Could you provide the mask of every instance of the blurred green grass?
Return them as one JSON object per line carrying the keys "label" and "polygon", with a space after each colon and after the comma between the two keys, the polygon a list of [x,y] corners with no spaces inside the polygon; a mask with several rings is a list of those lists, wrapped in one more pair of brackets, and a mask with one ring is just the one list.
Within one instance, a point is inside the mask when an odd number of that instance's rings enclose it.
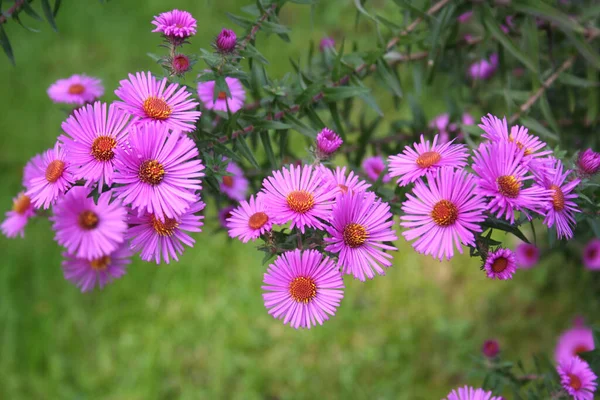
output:
{"label": "blurred green grass", "polygon": [[[596,303],[579,303],[586,293],[589,277],[575,260],[553,259],[532,271],[520,271],[512,282],[490,281],[478,269],[477,261],[462,256],[443,264],[418,255],[403,241],[388,274],[365,284],[346,278],[347,292],[337,315],[323,326],[307,331],[296,331],[271,318],[263,307],[260,288],[264,267],[254,246],[229,241],[223,233],[216,234],[215,210],[209,209],[206,232],[196,235],[197,245],[186,252],[179,263],[161,267],[135,261],[126,276],[104,290],[84,295],[62,278],[60,249],[53,241],[48,221],[36,220],[27,228],[27,240],[0,239],[1,259],[0,272],[0,399],[335,399],[439,399],[457,385],[482,383],[468,372],[484,338],[497,337],[508,355],[526,357],[535,352],[551,353],[556,335],[568,325],[574,314],[599,315]],[[152,15],[173,8],[190,10],[198,20],[198,33],[188,50],[207,46],[221,27],[230,26],[224,12],[238,13],[243,1],[153,0],[143,2],[121,0],[102,5],[95,1],[65,3],[57,21],[61,33],[54,33],[44,24],[42,34],[29,33],[13,23],[7,25],[17,60],[16,68],[1,58],[0,133],[0,205],[8,210],[13,195],[20,190],[22,166],[30,157],[53,145],[65,113],[47,99],[46,88],[56,79],[83,72],[103,79],[107,93],[104,100],[114,100],[113,90],[128,72],[157,69],[145,53],[155,51],[160,39],[150,32]],[[292,44],[284,46],[278,38],[259,37],[259,47],[271,62],[269,73],[279,77],[289,70],[288,57],[298,58],[305,53],[308,40],[331,34],[365,41],[374,36],[367,24],[358,26],[363,33],[353,31],[354,8],[343,0],[321,3],[311,20],[308,7],[287,5],[282,19],[292,27]],[[442,81],[424,91],[420,100],[431,117],[441,110],[439,92],[446,90]],[[390,109],[386,117],[395,117],[397,112]]]}

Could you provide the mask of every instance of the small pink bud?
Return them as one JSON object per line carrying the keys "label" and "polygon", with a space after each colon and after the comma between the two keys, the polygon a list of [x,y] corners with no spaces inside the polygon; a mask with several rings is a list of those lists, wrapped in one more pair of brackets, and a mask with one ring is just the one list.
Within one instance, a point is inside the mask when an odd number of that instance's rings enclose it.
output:
{"label": "small pink bud", "polygon": [[173,71],[178,75],[183,74],[188,71],[189,71],[190,67],[190,62],[189,58],[185,55],[181,54],[178,54],[173,57],[172,64]]}
{"label": "small pink bud", "polygon": [[219,34],[216,40],[216,46],[218,50],[222,53],[230,53],[234,51],[237,44],[237,37],[234,31],[227,29],[223,29]]}
{"label": "small pink bud", "polygon": [[325,50],[326,49],[335,47],[335,41],[333,38],[329,37],[325,37],[321,39],[319,46],[321,52],[324,52]]}
{"label": "small pink bud", "polygon": [[333,131],[325,127],[316,137],[317,152],[317,156],[322,159],[328,158],[332,154],[339,149],[343,142],[339,135],[338,135]]}
{"label": "small pink bud", "polygon": [[600,169],[600,153],[595,153],[590,147],[584,151],[580,152],[577,159],[577,164],[580,174],[583,175],[590,176],[596,174]]}
{"label": "small pink bud", "polygon": [[486,340],[483,345],[482,349],[482,353],[487,357],[490,358],[494,358],[499,354],[500,350],[498,342],[495,340]]}

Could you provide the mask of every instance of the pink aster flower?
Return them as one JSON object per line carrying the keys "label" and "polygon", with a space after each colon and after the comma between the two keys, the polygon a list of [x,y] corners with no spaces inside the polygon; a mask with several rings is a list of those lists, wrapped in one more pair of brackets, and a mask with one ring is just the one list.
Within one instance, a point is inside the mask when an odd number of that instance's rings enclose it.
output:
{"label": "pink aster flower", "polygon": [[235,50],[237,42],[237,37],[234,31],[227,29],[223,29],[216,38],[215,42],[215,46],[219,52],[226,54],[233,52]]}
{"label": "pink aster flower", "polygon": [[457,17],[458,22],[462,24],[469,22],[473,15],[473,11],[471,10],[468,11],[463,13]]}
{"label": "pink aster flower", "polygon": [[291,165],[287,168],[284,168],[278,171],[274,171],[273,175],[264,180],[262,190],[265,195],[263,201],[273,218],[273,223],[280,224],[291,222],[290,230],[296,227],[303,233],[307,227],[323,230],[325,225],[321,222],[329,219],[333,200],[335,196],[335,190],[328,185],[323,185],[322,174],[310,165],[298,166]]}
{"label": "pink aster flower", "polygon": [[486,358],[494,358],[498,355],[500,351],[500,347],[498,341],[496,340],[491,339],[485,341],[482,347],[482,352]]}
{"label": "pink aster flower", "polygon": [[454,255],[454,246],[462,254],[462,245],[475,245],[475,233],[483,231],[479,223],[485,220],[484,211],[486,207],[484,199],[475,193],[476,180],[474,176],[463,170],[455,170],[450,167],[444,167],[427,175],[427,186],[423,180],[417,181],[411,193],[407,193],[407,199],[402,206],[404,214],[401,218],[401,225],[407,229],[401,234],[409,241],[415,240],[412,245],[418,253],[432,256],[441,260],[445,257],[450,260]]}
{"label": "pink aster flower", "polygon": [[152,24],[157,27],[151,32],[159,32],[165,35],[166,37],[174,39],[185,39],[196,34],[197,22],[189,12],[175,9],[174,10],[162,13],[154,17]]}
{"label": "pink aster flower", "polygon": [[239,201],[245,199],[247,195],[249,183],[244,175],[244,171],[236,164],[231,160],[224,171],[232,174],[223,176],[222,181],[220,184],[220,190],[233,200]]}
{"label": "pink aster flower", "polygon": [[216,99],[214,98],[215,81],[199,82],[197,88],[198,96],[206,109],[227,112],[228,107],[232,114],[238,111],[243,107],[245,99],[245,91],[240,80],[235,78],[227,77],[226,76],[225,80],[230,93],[229,97],[226,92],[222,91],[218,93]]}
{"label": "pink aster flower", "polygon": [[511,279],[517,268],[516,265],[515,255],[511,250],[503,248],[498,248],[497,250],[488,252],[484,266],[484,269],[488,278],[494,279],[505,280]]}
{"label": "pink aster flower", "polygon": [[136,213],[130,213],[129,218],[129,224],[133,226],[127,232],[127,239],[131,239],[131,249],[135,251],[141,251],[141,260],[150,261],[154,260],[159,265],[162,259],[165,263],[169,264],[171,258],[178,261],[178,255],[183,254],[184,249],[184,245],[193,247],[195,240],[186,232],[200,232],[203,225],[203,216],[197,214],[205,208],[205,204],[197,198],[191,205],[186,212],[179,216],[174,218],[167,218],[160,220],[150,213],[146,213],[138,216]]}
{"label": "pink aster flower", "polygon": [[189,57],[184,54],[176,54],[171,60],[171,66],[172,72],[179,76],[183,75],[191,69],[192,65],[190,61]]}
{"label": "pink aster flower", "polygon": [[584,151],[579,152],[577,160],[578,172],[583,176],[591,176],[597,173],[600,169],[600,153],[595,153],[590,147]]}
{"label": "pink aster flower", "polygon": [[327,49],[331,49],[335,48],[335,41],[333,38],[329,37],[325,37],[320,40],[319,47],[320,51],[323,52]]}
{"label": "pink aster flower", "polygon": [[524,187],[528,180],[533,179],[521,162],[524,152],[518,148],[514,142],[498,142],[496,143],[483,143],[474,152],[472,168],[479,177],[479,181],[476,189],[477,193],[490,198],[488,207],[490,212],[496,214],[498,218],[504,218],[512,223],[514,222],[514,211],[521,211],[528,219],[532,219],[528,211],[543,213],[544,207],[551,198],[552,192],[535,183],[528,187]]}
{"label": "pink aster flower", "polygon": [[393,155],[388,158],[390,174],[393,177],[400,177],[397,182],[399,186],[404,186],[416,181],[421,177],[444,166],[452,167],[462,169],[466,164],[468,153],[465,145],[459,144],[452,144],[452,141],[441,145],[437,144],[438,139],[438,135],[435,135],[432,143],[425,141],[424,136],[420,135],[421,142],[413,144],[414,149],[408,146],[406,146],[402,154]]}
{"label": "pink aster flower", "polygon": [[228,229],[228,224],[227,220],[232,216],[232,211],[237,208],[233,205],[229,205],[220,209],[218,212],[218,216],[219,222],[222,228],[227,229]]}
{"label": "pink aster flower", "polygon": [[[28,189],[25,194],[30,197],[31,201],[35,208],[42,208],[46,209],[71,187],[75,180],[73,176],[70,161],[67,161],[67,156],[63,147],[57,142],[53,149],[46,150],[41,159],[35,158],[31,161],[36,165],[29,168],[32,175],[28,182]],[[35,169],[35,176],[33,174]]]}
{"label": "pink aster flower", "polygon": [[166,87],[168,82],[166,77],[159,81],[150,72],[144,73],[137,72],[135,75],[129,74],[129,80],[121,80],[119,88],[115,89],[115,93],[122,101],[113,102],[121,109],[139,118],[138,124],[152,121],[164,125],[173,130],[180,130],[184,132],[192,132],[195,128],[195,123],[202,114],[198,111],[194,111],[199,104],[191,98],[191,94],[187,91],[186,87],[173,83]]}
{"label": "pink aster flower", "polygon": [[322,129],[316,137],[316,153],[318,157],[322,159],[326,159],[338,150],[343,143],[343,139],[333,131],[327,128]]}
{"label": "pink aster flower", "polygon": [[575,400],[592,400],[595,398],[594,394],[597,388],[597,377],[586,362],[576,356],[574,356],[569,359],[561,361],[557,368],[557,371],[560,377],[563,389]]}
{"label": "pink aster flower", "polygon": [[158,219],[175,218],[184,213],[192,202],[196,201],[196,196],[190,190],[201,190],[201,179],[204,175],[203,171],[204,167],[198,158],[198,150],[193,140],[176,131],[170,133],[166,125],[154,124],[146,124],[132,127],[128,138],[129,148],[116,148],[116,171],[113,180],[116,184],[123,185],[114,188],[115,193],[125,204],[129,205],[141,214],[146,213],[154,214]]}
{"label": "pink aster flower", "polygon": [[62,103],[80,105],[93,102],[104,94],[104,87],[103,87],[100,79],[95,78],[84,75],[74,75],[68,78],[59,80],[54,83],[48,88],[47,93],[51,100],[56,103]]}
{"label": "pink aster flower", "polygon": [[385,174],[386,165],[385,164],[385,160],[380,156],[374,156],[365,159],[362,164],[363,171],[371,181],[376,182],[379,178],[382,173],[384,173],[382,180],[383,183],[388,183],[391,179],[390,174]]}
{"label": "pink aster flower", "polygon": [[497,397],[493,395],[491,391],[486,391],[480,388],[476,389],[472,387],[465,386],[456,390],[454,390],[448,394],[447,399],[443,400],[502,400],[502,397]]}
{"label": "pink aster flower", "polygon": [[235,209],[231,211],[231,215],[227,220],[227,226],[230,238],[239,238],[244,244],[251,240],[254,241],[264,233],[271,231],[272,223],[269,213],[263,203],[261,194],[257,197],[251,196],[249,201],[241,201],[239,206]]}
{"label": "pink aster flower", "polygon": [[573,228],[576,224],[574,213],[581,212],[572,200],[578,197],[576,193],[573,193],[575,187],[579,184],[580,180],[575,178],[568,182],[565,181],[572,171],[568,170],[563,172],[563,166],[560,160],[554,160],[552,171],[554,172],[546,183],[546,188],[550,190],[552,194],[550,201],[547,202],[546,209],[546,216],[543,222],[549,227],[556,226],[557,238],[567,238],[569,239],[573,237]]}
{"label": "pink aster flower", "polygon": [[384,243],[398,240],[393,228],[394,223],[389,204],[381,201],[373,192],[348,192],[337,197],[333,210],[330,224],[327,228],[327,232],[331,237],[324,239],[327,245],[325,250],[334,253],[338,253],[338,263],[343,269],[343,274],[350,274],[363,282],[367,278],[372,279],[376,274],[385,275],[384,267],[390,267],[392,256],[385,251],[388,250],[393,251],[398,249]]}
{"label": "pink aster flower", "polygon": [[126,139],[129,115],[120,110],[114,105],[110,105],[107,113],[107,103],[96,102],[93,106],[88,105],[77,110],[62,124],[62,128],[68,136],[61,135],[58,140],[63,143],[73,170],[74,179],[85,179],[87,187],[97,182],[100,193],[105,184],[111,187],[114,170],[114,151],[117,146],[122,147]]}
{"label": "pink aster flower", "polygon": [[23,172],[23,181],[22,179],[23,186],[27,189],[29,189],[31,184],[30,181],[34,178],[45,174],[45,169],[43,168],[44,162],[43,154],[37,154],[28,161],[25,166]]}
{"label": "pink aster flower", "polygon": [[579,324],[563,332],[558,339],[555,351],[555,361],[558,363],[569,361],[573,356],[577,356],[581,353],[591,351],[595,349],[592,330],[582,324]]}
{"label": "pink aster flower", "polygon": [[310,328],[329,319],[329,315],[333,316],[343,297],[344,284],[340,273],[334,261],[315,250],[307,250],[303,252],[299,250],[285,252],[277,258],[264,275],[263,296],[264,302],[269,314],[296,329],[301,328]]}
{"label": "pink aster flower", "polygon": [[583,262],[586,268],[590,270],[600,270],[600,239],[594,238],[588,242],[583,251]]}
{"label": "pink aster flower", "polygon": [[127,265],[131,263],[131,258],[132,252],[126,243],[121,243],[115,250],[108,254],[100,257],[89,260],[84,258],[79,258],[66,252],[62,254],[65,258],[62,263],[63,273],[65,278],[73,283],[83,292],[87,292],[92,290],[97,286],[101,289],[106,285],[123,276],[126,272]]}
{"label": "pink aster flower", "polygon": [[36,213],[29,197],[22,192],[13,199],[13,206],[12,210],[6,212],[6,218],[0,226],[0,229],[5,236],[9,238],[13,238],[17,236],[24,237],[24,229],[28,221]]}
{"label": "pink aster flower", "polygon": [[516,248],[515,252],[516,262],[518,267],[522,269],[529,269],[537,265],[539,261],[540,255],[540,251],[538,247],[532,244],[524,243],[520,243]]}
{"label": "pink aster flower", "polygon": [[88,197],[90,193],[90,189],[79,186],[73,188],[62,198],[56,204],[53,210],[54,214],[50,219],[53,223],[53,229],[55,233],[55,239],[58,243],[66,248],[69,253],[76,257],[90,260],[104,256],[116,250],[124,240],[127,227],[126,219],[127,211],[120,201],[111,202],[112,192],[106,192],[100,195],[96,203],[92,197]]}
{"label": "pink aster flower", "polygon": [[468,73],[472,80],[486,80],[490,79],[494,75],[498,65],[498,55],[494,53],[490,56],[489,60],[485,59],[480,60],[473,63],[469,68]]}
{"label": "pink aster flower", "polygon": [[335,172],[323,165],[319,166],[323,179],[330,184],[337,193],[360,192],[365,191],[372,186],[365,181],[360,179],[351,169],[348,175],[346,175],[346,167],[336,167]]}

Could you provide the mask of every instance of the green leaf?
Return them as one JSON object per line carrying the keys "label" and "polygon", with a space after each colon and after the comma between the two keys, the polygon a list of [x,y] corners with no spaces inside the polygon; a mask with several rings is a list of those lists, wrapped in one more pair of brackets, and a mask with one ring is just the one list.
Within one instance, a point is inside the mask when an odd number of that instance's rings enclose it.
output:
{"label": "green leaf", "polygon": [[273,169],[277,169],[278,167],[278,163],[272,148],[271,141],[268,131],[264,130],[262,130],[259,134],[268,159]]}
{"label": "green leaf", "polygon": [[600,86],[597,81],[585,79],[572,74],[565,73],[560,74],[558,80],[563,84],[583,88],[591,88]]}
{"label": "green leaf", "polygon": [[412,6],[412,2],[405,0],[393,0],[399,7],[410,10],[423,19],[430,19],[435,18],[433,16],[428,14],[424,11],[413,5]]}
{"label": "green leaf", "polygon": [[490,228],[500,230],[512,234],[526,243],[531,243],[528,239],[518,227],[514,226],[509,223],[505,221],[494,218],[489,218],[480,224],[485,228]]}
{"label": "green leaf", "polygon": [[600,55],[598,55],[597,49],[595,49],[588,43],[575,35],[571,32],[566,31],[565,34],[577,49],[582,56],[592,65],[597,69],[600,69]]}
{"label": "green leaf", "polygon": [[62,1],[63,0],[55,0],[54,8],[53,9],[53,14],[55,18],[60,8]]}
{"label": "green leaf", "polygon": [[48,22],[51,26],[54,31],[58,31],[54,18],[54,16],[52,8],[50,4],[49,0],[41,0],[42,2],[42,9],[46,18]]}
{"label": "green leaf", "polygon": [[558,136],[546,128],[540,123],[536,120],[532,118],[525,117],[521,117],[520,120],[523,125],[529,129],[539,134],[540,135],[553,140],[558,140]]}
{"label": "green leaf", "polygon": [[28,30],[35,33],[39,33],[41,31],[28,26],[23,23],[22,22],[19,17],[19,15],[18,13],[14,13],[12,16],[13,19],[20,25],[27,30]]}
{"label": "green leaf", "polygon": [[381,58],[377,60],[377,72],[393,93],[398,97],[403,97],[403,94],[400,81],[396,75],[393,72],[387,63],[384,59]]}
{"label": "green leaf", "polygon": [[337,104],[336,102],[332,102],[327,104],[330,111],[334,127],[334,130],[340,135],[343,140],[346,140],[346,136],[343,125],[342,121]]}
{"label": "green leaf", "polygon": [[563,30],[568,30],[583,33],[586,29],[578,23],[578,22],[559,10],[544,2],[539,0],[515,0],[512,4],[515,10],[527,14],[555,23]]}
{"label": "green leaf", "polygon": [[5,53],[13,65],[16,65],[15,62],[13,51],[7,35],[2,24],[0,24],[0,44],[2,47]]}
{"label": "green leaf", "polygon": [[291,125],[293,129],[306,136],[312,139],[316,138],[317,132],[313,129],[305,124],[301,121],[295,117],[289,114],[286,114],[283,119],[285,121],[290,125]]}
{"label": "green leaf", "polygon": [[28,1],[25,1],[23,4],[23,10],[26,14],[35,19],[39,21],[43,21],[42,17],[32,8]]}
{"label": "green leaf", "polygon": [[369,93],[370,89],[365,87],[355,86],[341,86],[339,87],[328,87],[323,90],[325,100],[329,102],[333,101],[337,101],[352,97],[360,96]]}
{"label": "green leaf", "polygon": [[234,141],[234,147],[256,168],[260,168],[260,167],[252,152],[247,143],[245,138],[242,136],[237,136]]}
{"label": "green leaf", "polygon": [[589,121],[594,121],[597,117],[600,107],[600,92],[598,89],[599,84],[598,79],[598,75],[591,65],[588,65],[587,70],[587,80],[592,82],[587,91],[587,100],[586,107],[587,105],[586,120]]}
{"label": "green leaf", "polygon": [[217,100],[220,93],[223,92],[225,93],[228,99],[231,98],[231,94],[228,86],[226,82],[225,77],[221,76],[218,76],[215,81],[215,84],[213,92],[213,101]]}
{"label": "green leaf", "polygon": [[283,34],[287,34],[291,32],[290,29],[285,26],[272,22],[268,21],[264,21],[261,27],[265,32],[270,33]]}
{"label": "green leaf", "polygon": [[363,14],[364,15],[368,18],[376,22],[377,24],[377,20],[370,14],[369,14],[363,6],[362,4],[362,0],[354,0],[354,3],[359,13]]}
{"label": "green leaf", "polygon": [[239,26],[246,29],[252,27],[254,22],[248,19],[230,13],[226,13],[227,17],[234,23]]}
{"label": "green leaf", "polygon": [[278,121],[273,120],[261,119],[262,120],[253,121],[253,125],[257,128],[263,129],[282,130],[286,130],[291,128],[291,125]]}

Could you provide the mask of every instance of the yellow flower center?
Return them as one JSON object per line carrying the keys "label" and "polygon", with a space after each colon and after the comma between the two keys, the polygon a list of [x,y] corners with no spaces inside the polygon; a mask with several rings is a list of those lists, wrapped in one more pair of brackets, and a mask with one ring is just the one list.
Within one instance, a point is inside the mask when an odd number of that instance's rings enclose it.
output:
{"label": "yellow flower center", "polygon": [[90,263],[90,267],[95,270],[97,271],[101,271],[106,270],[112,259],[108,256],[104,256],[99,258],[91,260]]}
{"label": "yellow flower center", "polygon": [[355,223],[349,223],[344,227],[343,234],[344,243],[351,248],[355,248],[359,247],[365,243],[368,237],[368,233],[365,227],[359,224]]}
{"label": "yellow flower center", "polygon": [[78,223],[80,227],[86,230],[90,230],[96,228],[99,222],[99,218],[97,214],[92,211],[87,210],[80,213],[78,217]]}
{"label": "yellow flower center", "polygon": [[291,281],[289,288],[289,292],[293,299],[297,302],[305,303],[305,304],[309,302],[316,296],[317,292],[315,281],[311,278],[307,277],[296,277]]}
{"label": "yellow flower center", "polygon": [[61,177],[63,172],[65,168],[65,162],[58,160],[52,160],[47,167],[45,173],[45,177],[48,182],[53,183],[57,181]]}
{"label": "yellow flower center", "polygon": [[226,92],[222,91],[218,93],[217,98],[220,100],[224,100],[228,97],[227,96]]}
{"label": "yellow flower center", "polygon": [[223,183],[226,187],[230,188],[233,187],[234,181],[233,177],[228,175],[224,176],[223,177]]}
{"label": "yellow flower center", "polygon": [[447,200],[441,200],[435,204],[431,213],[431,216],[434,222],[439,226],[445,227],[454,224],[458,217],[458,208],[451,202]]}
{"label": "yellow flower center", "polygon": [[582,383],[579,377],[573,374],[568,374],[569,380],[570,380],[569,385],[575,390],[580,390],[582,386]]}
{"label": "yellow flower center", "polygon": [[31,202],[29,197],[23,194],[20,194],[18,198],[14,201],[13,206],[13,211],[14,211],[19,214],[23,214],[30,208]]}
{"label": "yellow flower center", "polygon": [[164,166],[156,160],[148,160],[143,162],[140,166],[138,174],[139,179],[143,182],[153,185],[157,185],[161,183],[164,178],[165,172]]}
{"label": "yellow flower center", "polygon": [[561,211],[564,209],[565,205],[565,201],[564,194],[559,186],[555,185],[551,185],[549,188],[553,190],[552,197],[552,201],[553,207],[555,211]]}
{"label": "yellow flower center", "polygon": [[152,96],[144,101],[143,105],[143,109],[146,115],[150,118],[160,120],[165,120],[169,118],[173,111],[169,105],[163,99]]}
{"label": "yellow flower center", "polygon": [[172,236],[176,228],[178,227],[179,223],[176,219],[167,218],[163,221],[159,220],[153,215],[151,215],[151,220],[152,226],[155,232],[160,236]]}
{"label": "yellow flower center", "polygon": [[70,94],[77,95],[81,94],[85,91],[85,87],[81,84],[80,83],[76,83],[69,86],[68,93]]}
{"label": "yellow flower center", "polygon": [[499,192],[504,196],[510,198],[517,198],[520,192],[521,184],[514,175],[504,175],[497,178],[496,182],[497,182]]}
{"label": "yellow flower center", "polygon": [[441,155],[437,152],[433,151],[429,151],[422,154],[417,158],[416,163],[420,168],[427,168],[432,166],[439,162],[441,159]]}
{"label": "yellow flower center", "polygon": [[117,143],[116,139],[112,137],[106,136],[98,136],[94,141],[92,145],[91,154],[96,160],[101,161],[111,161],[114,157],[114,153],[113,149],[116,147]]}
{"label": "yellow flower center", "polygon": [[288,206],[295,212],[303,214],[309,211],[313,208],[315,202],[313,195],[305,191],[294,191],[290,193],[286,198]]}
{"label": "yellow flower center", "polygon": [[258,212],[256,213],[255,213],[249,218],[248,225],[250,228],[256,230],[261,228],[268,222],[269,218],[266,213],[262,212]]}

